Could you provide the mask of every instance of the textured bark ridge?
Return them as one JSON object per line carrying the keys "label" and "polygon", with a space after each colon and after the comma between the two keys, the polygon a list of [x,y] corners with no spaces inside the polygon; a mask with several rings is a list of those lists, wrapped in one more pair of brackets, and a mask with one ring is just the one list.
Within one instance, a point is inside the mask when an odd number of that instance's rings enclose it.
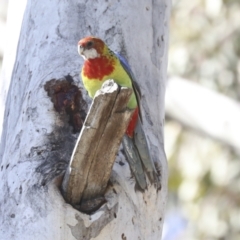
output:
{"label": "textured bark ridge", "polygon": [[105,202],[103,196],[108,183],[116,156],[132,112],[126,106],[129,100],[132,90],[127,88],[120,88],[112,79],[104,83],[101,90],[97,92],[83,126],[72,155],[71,160],[63,181],[63,190],[66,201],[85,212],[90,212]]}

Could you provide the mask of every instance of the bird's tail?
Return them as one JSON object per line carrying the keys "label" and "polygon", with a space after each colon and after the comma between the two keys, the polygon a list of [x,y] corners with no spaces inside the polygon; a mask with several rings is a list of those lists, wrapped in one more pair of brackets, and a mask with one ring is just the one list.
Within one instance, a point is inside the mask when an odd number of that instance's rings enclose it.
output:
{"label": "bird's tail", "polygon": [[160,186],[160,181],[159,176],[153,161],[151,157],[146,137],[144,131],[143,131],[141,122],[139,118],[138,118],[136,126],[132,137],[131,137],[126,134],[124,135],[123,140],[123,146],[131,169],[136,179],[136,181],[141,190],[143,190],[147,189],[147,183],[145,173],[146,173],[151,184],[154,184],[157,189],[158,189],[162,186]]}

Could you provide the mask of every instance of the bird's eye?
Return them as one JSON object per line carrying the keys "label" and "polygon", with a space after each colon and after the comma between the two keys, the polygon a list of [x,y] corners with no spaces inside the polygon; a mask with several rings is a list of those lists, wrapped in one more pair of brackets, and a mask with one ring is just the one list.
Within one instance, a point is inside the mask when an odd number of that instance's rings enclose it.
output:
{"label": "bird's eye", "polygon": [[92,41],[88,41],[90,42],[87,42],[86,46],[88,49],[92,47],[93,46],[93,42]]}

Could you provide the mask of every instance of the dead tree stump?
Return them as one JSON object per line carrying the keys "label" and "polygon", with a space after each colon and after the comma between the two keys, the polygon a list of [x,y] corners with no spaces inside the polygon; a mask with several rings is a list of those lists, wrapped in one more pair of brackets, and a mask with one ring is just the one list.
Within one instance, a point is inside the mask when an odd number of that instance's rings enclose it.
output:
{"label": "dead tree stump", "polygon": [[121,87],[116,84],[113,80],[108,80],[103,85],[101,89],[96,93],[77,141],[67,170],[64,179],[62,187],[64,196],[67,202],[73,205],[73,206],[80,205],[85,202],[93,201],[93,204],[88,205],[90,209],[85,209],[85,211],[90,211],[96,207],[96,203],[101,205],[102,200],[96,201],[94,200],[102,198],[106,189],[111,173],[114,162],[122,139],[133,111],[126,108],[133,89]]}

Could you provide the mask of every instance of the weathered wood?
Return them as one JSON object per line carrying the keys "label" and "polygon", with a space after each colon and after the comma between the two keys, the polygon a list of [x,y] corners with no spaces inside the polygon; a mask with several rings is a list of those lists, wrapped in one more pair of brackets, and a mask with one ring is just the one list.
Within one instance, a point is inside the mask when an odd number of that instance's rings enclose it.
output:
{"label": "weathered wood", "polygon": [[103,195],[109,180],[115,158],[132,112],[126,108],[127,103],[130,97],[132,90],[127,88],[120,88],[112,79],[103,84],[103,86],[101,90],[97,92],[85,121],[73,152],[69,166],[64,178],[63,185],[63,190],[66,200],[73,205],[79,204],[81,200],[92,199],[99,197]]}

